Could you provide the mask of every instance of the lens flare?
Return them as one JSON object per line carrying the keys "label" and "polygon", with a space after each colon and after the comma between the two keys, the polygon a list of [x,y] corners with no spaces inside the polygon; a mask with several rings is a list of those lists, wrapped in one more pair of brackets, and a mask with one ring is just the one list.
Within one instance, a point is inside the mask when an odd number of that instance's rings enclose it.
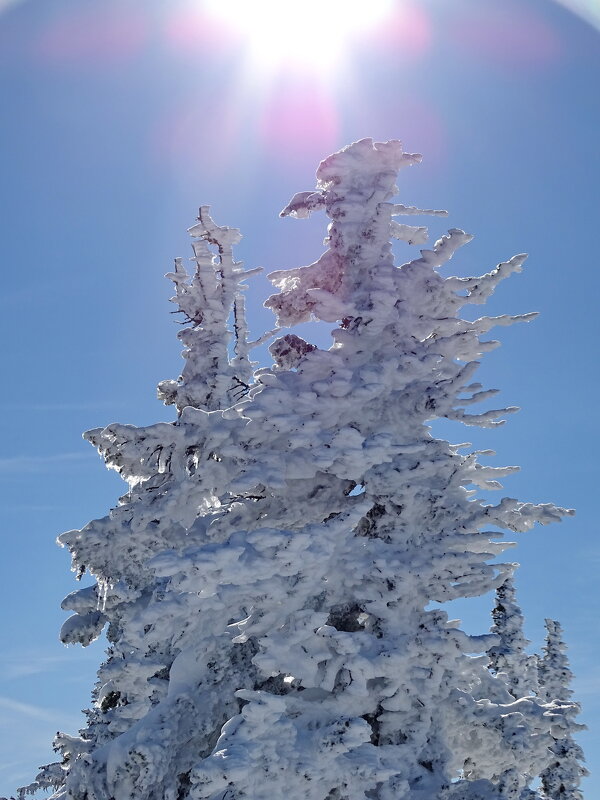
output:
{"label": "lens flare", "polygon": [[585,20],[595,27],[600,30],[600,0],[556,0],[561,4],[575,13],[579,15]]}
{"label": "lens flare", "polygon": [[543,69],[559,60],[562,54],[562,44],[559,32],[549,21],[534,8],[521,7],[516,3],[504,6],[498,5],[493,8],[484,8],[470,9],[468,13],[455,15],[450,26],[450,31],[453,41],[462,44],[465,57],[475,58],[478,65],[494,64],[509,72],[519,72],[523,67]]}
{"label": "lens flare", "polygon": [[260,126],[260,137],[265,147],[275,154],[310,154],[335,148],[338,141],[339,122],[336,110],[327,91],[321,86],[312,82],[276,87],[269,96],[262,110]]}
{"label": "lens flare", "polygon": [[42,29],[37,37],[32,37],[34,53],[48,64],[71,66],[75,64],[93,69],[99,69],[109,66],[119,66],[136,58],[144,49],[149,37],[149,22],[145,16],[134,9],[129,10],[105,9],[91,5],[86,5],[72,10],[67,14],[55,14]]}
{"label": "lens flare", "polygon": [[335,0],[305,0],[301,3],[285,3],[279,0],[206,0],[201,6],[208,17],[222,21],[241,42],[253,67],[267,71],[287,65],[320,72],[327,71],[338,64],[346,48],[356,38],[368,34],[370,30],[382,24],[392,12],[394,4],[393,0]]}

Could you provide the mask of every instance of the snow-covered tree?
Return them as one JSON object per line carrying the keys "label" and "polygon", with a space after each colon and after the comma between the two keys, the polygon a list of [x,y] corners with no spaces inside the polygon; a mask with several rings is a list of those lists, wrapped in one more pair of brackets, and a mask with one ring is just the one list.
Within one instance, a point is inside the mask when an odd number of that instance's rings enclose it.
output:
{"label": "snow-covered tree", "polygon": [[492,612],[493,624],[491,631],[499,639],[488,651],[490,662],[489,667],[494,674],[501,676],[509,688],[510,693],[516,698],[527,696],[537,689],[537,657],[526,654],[526,649],[530,642],[524,635],[523,626],[524,622],[521,609],[517,603],[512,573],[496,591],[496,604]]}
{"label": "snow-covered tree", "polygon": [[[189,325],[181,330],[179,337],[185,347],[183,354],[186,364],[178,381],[166,380],[158,385],[159,398],[167,404],[175,404],[179,413],[187,406],[212,410],[230,406],[240,399],[248,390],[255,364],[248,359],[250,350],[269,336],[272,332],[255,342],[249,344],[242,281],[259,272],[261,268],[243,272],[241,262],[234,262],[233,246],[239,243],[242,234],[236,229],[217,226],[211,218],[207,206],[200,207],[197,224],[189,229],[196,267],[192,278],[187,273],[180,258],[175,260],[175,271],[166,275],[175,283],[176,295],[173,299]],[[229,357],[229,344],[233,336],[235,358]],[[233,314],[233,331],[229,331],[229,322]]]}
{"label": "snow-covered tree", "polygon": [[[502,279],[520,270],[525,256],[516,256],[477,278],[444,277],[438,272],[471,237],[455,228],[406,264],[395,266],[390,238],[422,245],[427,229],[398,223],[397,215],[441,214],[391,202],[399,169],[419,162],[396,141],[378,143],[366,138],[325,159],[318,168],[316,189],[295,195],[281,214],[301,218],[321,209],[330,217],[325,253],[314,264],[270,275],[279,292],[267,301],[283,327],[314,319],[336,324],[331,349],[323,350],[290,333],[271,344],[274,364],[251,373],[239,282],[247,276],[231,255],[240,233],[216,226],[204,210],[192,231],[197,269],[190,281],[180,263],[172,275],[188,326],[181,333],[187,363],[180,380],[160,383],[159,396],[179,409],[177,421],[140,428],[116,424],[85,434],[130,488],[110,515],[61,536],[79,575],[88,570],[97,584],[69,595],[63,606],[75,612],[62,629],[63,641],[87,644],[108,624],[109,656],[101,668],[87,725],[76,738],[60,734],[55,742],[64,762],[45,768],[31,789],[52,784],[56,800],[264,800],[271,797],[293,800],[498,800],[525,792],[528,777],[543,770],[562,711],[529,697],[514,698],[502,677],[490,674],[485,653],[497,638],[466,636],[440,607],[445,601],[481,595],[503,584],[513,566],[489,563],[505,546],[495,529],[519,532],[560,519],[568,510],[506,498],[491,506],[473,497],[477,488],[490,489],[516,468],[488,467],[458,446],[433,437],[428,423],[440,417],[491,429],[513,408],[468,413],[469,406],[494,395],[472,381],[480,356],[498,344],[483,338],[492,327],[530,319],[535,315],[461,318],[461,306],[484,303]],[[229,353],[231,314],[237,350]]]}
{"label": "snow-covered tree", "polygon": [[546,618],[545,623],[547,634],[544,654],[538,661],[539,694],[543,701],[562,703],[565,707],[563,712],[567,722],[566,734],[556,740],[551,749],[553,756],[549,765],[541,774],[541,796],[543,800],[582,800],[583,796],[579,788],[581,778],[589,774],[583,763],[585,759],[581,746],[574,741],[572,734],[586,727],[575,722],[575,718],[579,712],[579,706],[571,701],[573,693],[569,686],[573,677],[570,669],[561,627],[558,621]]}

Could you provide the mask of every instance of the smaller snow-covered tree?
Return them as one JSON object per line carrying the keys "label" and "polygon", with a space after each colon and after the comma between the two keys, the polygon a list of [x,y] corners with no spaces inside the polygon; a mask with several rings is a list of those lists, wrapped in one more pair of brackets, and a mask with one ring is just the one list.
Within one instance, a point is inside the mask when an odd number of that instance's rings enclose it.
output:
{"label": "smaller snow-covered tree", "polygon": [[490,631],[498,637],[498,642],[488,650],[490,671],[504,680],[512,696],[516,698],[524,697],[536,690],[536,658],[527,654],[526,649],[530,642],[525,637],[523,630],[523,615],[517,602],[513,576],[512,573],[496,591],[496,604],[492,612],[493,625]]}
{"label": "smaller snow-covered tree", "polygon": [[[158,396],[167,405],[175,405],[180,413],[187,406],[212,410],[231,405],[242,398],[250,385],[255,364],[249,358],[250,349],[270,337],[273,332],[269,332],[258,341],[249,344],[242,281],[259,272],[262,268],[243,271],[241,262],[236,262],[233,256],[233,248],[242,238],[239,230],[225,226],[217,226],[212,219],[207,206],[201,206],[197,223],[188,231],[193,238],[192,246],[196,268],[192,277],[188,275],[181,258],[175,259],[175,271],[166,275],[175,283],[176,295],[170,300],[179,306],[177,313],[182,313],[188,325],[180,331],[178,337],[184,345],[185,366],[178,380],[163,380],[158,387]],[[232,335],[235,358],[231,359],[228,349]],[[233,316],[233,331],[229,330],[230,316]]]}
{"label": "smaller snow-covered tree", "polygon": [[556,740],[552,748],[553,757],[549,765],[541,774],[541,796],[543,800],[582,800],[583,796],[579,786],[581,779],[589,774],[583,763],[585,759],[581,746],[573,740],[572,734],[586,727],[575,722],[575,718],[579,712],[579,706],[571,700],[573,692],[570,688],[572,674],[566,654],[566,646],[562,637],[562,628],[558,621],[545,619],[547,634],[543,657],[539,658],[538,667],[539,694],[541,699],[547,703],[557,701],[565,706],[562,711],[568,727],[566,735]]}

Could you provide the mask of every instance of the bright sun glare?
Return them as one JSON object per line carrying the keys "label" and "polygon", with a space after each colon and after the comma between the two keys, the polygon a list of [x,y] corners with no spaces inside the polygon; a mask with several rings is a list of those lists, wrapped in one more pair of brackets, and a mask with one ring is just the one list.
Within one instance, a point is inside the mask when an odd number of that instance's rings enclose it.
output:
{"label": "bright sun glare", "polygon": [[303,0],[297,2],[282,0],[205,0],[204,8],[212,18],[219,21],[239,37],[254,67],[268,70],[286,65],[295,65],[309,70],[324,71],[336,66],[353,40],[385,22],[392,11],[395,0]]}

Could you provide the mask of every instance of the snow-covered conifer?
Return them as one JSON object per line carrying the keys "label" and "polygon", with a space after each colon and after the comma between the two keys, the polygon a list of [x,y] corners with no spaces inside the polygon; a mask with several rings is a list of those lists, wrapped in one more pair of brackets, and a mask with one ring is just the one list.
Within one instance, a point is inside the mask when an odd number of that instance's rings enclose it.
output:
{"label": "snow-covered conifer", "polygon": [[502,677],[514,698],[524,697],[533,693],[537,687],[537,665],[535,656],[527,655],[526,649],[530,642],[525,637],[523,630],[523,617],[521,609],[517,603],[513,577],[511,574],[496,590],[496,604],[492,612],[493,624],[491,631],[499,639],[488,651],[490,662],[489,667],[494,674]]}
{"label": "snow-covered conifer", "polygon": [[[561,713],[529,697],[515,699],[500,676],[491,676],[484,653],[496,639],[466,636],[438,605],[445,601],[481,595],[503,584],[513,566],[489,563],[507,546],[491,528],[519,532],[560,519],[567,510],[505,498],[493,506],[473,498],[477,489],[500,488],[499,479],[515,470],[482,465],[477,456],[432,435],[428,423],[438,417],[489,428],[500,424],[508,408],[469,413],[468,407],[493,395],[472,380],[480,356],[498,344],[484,338],[492,327],[531,319],[533,315],[461,318],[460,307],[484,302],[503,278],[520,270],[525,256],[516,256],[478,278],[443,277],[439,271],[471,236],[455,228],[400,268],[394,264],[390,238],[422,244],[427,229],[397,223],[393,217],[428,212],[391,202],[399,169],[420,162],[396,141],[378,143],[366,138],[325,159],[318,168],[316,189],[295,195],[282,214],[299,218],[321,209],[330,217],[326,252],[312,265],[271,274],[277,293],[267,301],[284,327],[312,319],[335,323],[332,348],[323,351],[290,332],[270,346],[275,364],[249,375],[245,323],[234,313],[242,347],[232,361],[227,355],[228,303],[235,303],[242,277],[229,249],[240,235],[200,214],[198,271],[191,281],[176,268],[177,302],[192,325],[182,334],[187,364],[179,381],[160,384],[161,396],[178,407],[177,421],[141,428],[114,424],[86,436],[129,484],[129,491],[109,516],[61,536],[78,572],[90,571],[98,585],[70,595],[64,605],[76,613],[63,630],[63,639],[88,644],[108,623],[109,657],[100,672],[88,725],[78,737],[58,736],[64,763],[43,770],[39,782],[56,786],[55,800],[266,800],[498,800],[526,791],[527,777],[542,770]],[[206,255],[203,241],[218,245],[217,257]]]}
{"label": "snow-covered conifer", "polygon": [[[210,216],[208,207],[204,206],[199,211],[198,222],[190,230],[196,268],[192,278],[188,275],[181,258],[175,259],[175,271],[167,275],[175,284],[176,294],[172,301],[176,303],[189,325],[181,330],[179,337],[185,347],[183,355],[187,362],[178,381],[162,381],[158,387],[159,397],[167,404],[175,404],[180,412],[187,406],[212,410],[232,405],[244,395],[251,381],[254,364],[249,359],[248,331],[246,323],[242,281],[261,270],[242,271],[243,264],[233,259],[233,247],[242,239],[238,229],[217,226]],[[229,330],[229,322],[232,312],[235,359],[230,359],[228,348],[233,333]]]}
{"label": "snow-covered conifer", "polygon": [[579,706],[571,700],[573,693],[569,686],[573,677],[570,669],[561,627],[558,621],[546,618],[545,622],[547,633],[544,655],[539,660],[538,673],[540,698],[547,703],[555,702],[564,706],[563,713],[567,723],[566,735],[556,739],[551,749],[553,756],[551,762],[541,774],[541,796],[543,800],[582,800],[583,796],[579,788],[581,779],[587,775],[588,771],[583,764],[585,759],[581,746],[573,740],[573,733],[585,727],[575,722],[575,718],[579,712]]}

